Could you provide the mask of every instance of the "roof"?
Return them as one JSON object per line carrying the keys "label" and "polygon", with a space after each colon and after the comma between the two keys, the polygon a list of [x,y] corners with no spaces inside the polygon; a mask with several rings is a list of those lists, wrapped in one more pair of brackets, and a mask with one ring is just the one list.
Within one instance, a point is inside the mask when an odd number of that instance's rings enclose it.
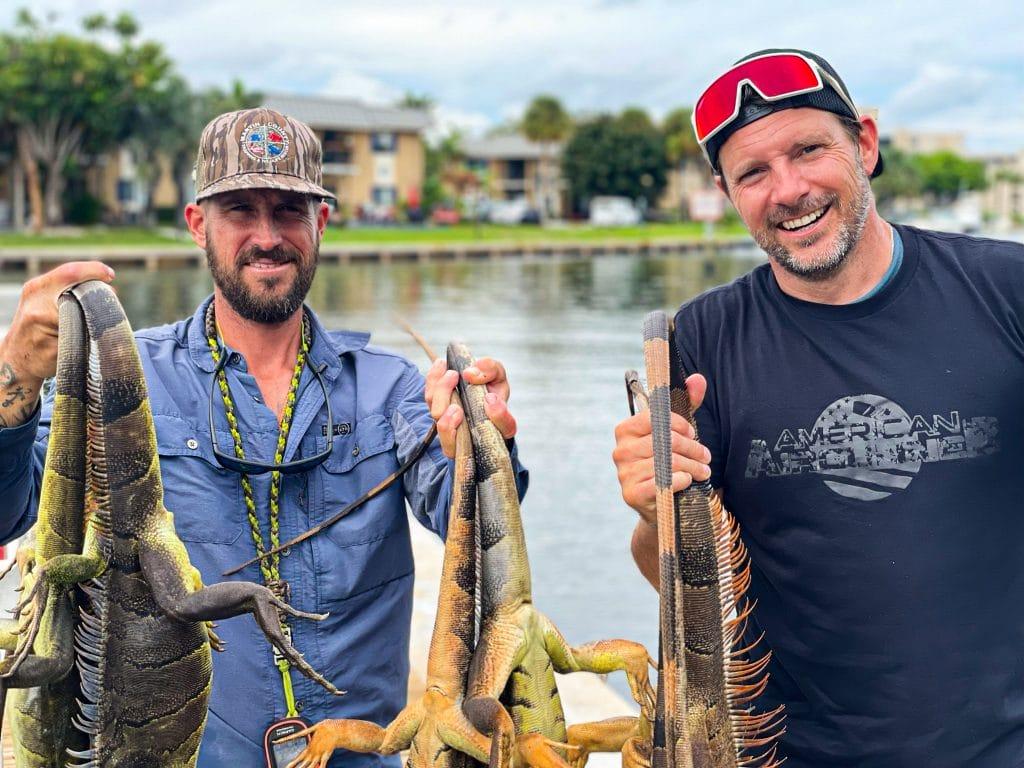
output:
{"label": "roof", "polygon": [[354,99],[278,94],[269,94],[264,98],[263,105],[308,123],[312,128],[372,131],[421,132],[431,125],[432,119],[428,110],[413,108],[369,105]]}
{"label": "roof", "polygon": [[475,158],[493,160],[524,159],[538,159],[544,156],[557,156],[560,144],[549,145],[545,148],[541,143],[531,141],[521,134],[515,133],[508,133],[477,139],[467,139],[462,142],[462,152],[469,158]]}

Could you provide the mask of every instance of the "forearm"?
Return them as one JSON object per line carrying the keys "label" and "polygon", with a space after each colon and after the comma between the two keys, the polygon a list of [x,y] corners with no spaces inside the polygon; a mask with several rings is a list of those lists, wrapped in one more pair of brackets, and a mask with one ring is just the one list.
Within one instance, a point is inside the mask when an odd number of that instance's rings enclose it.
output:
{"label": "forearm", "polygon": [[640,519],[637,523],[632,536],[631,547],[632,555],[641,573],[651,584],[658,591],[660,582],[659,573],[657,528]]}
{"label": "forearm", "polygon": [[0,428],[16,427],[29,421],[39,399],[43,381],[25,372],[23,355],[11,349],[5,344],[0,344]]}

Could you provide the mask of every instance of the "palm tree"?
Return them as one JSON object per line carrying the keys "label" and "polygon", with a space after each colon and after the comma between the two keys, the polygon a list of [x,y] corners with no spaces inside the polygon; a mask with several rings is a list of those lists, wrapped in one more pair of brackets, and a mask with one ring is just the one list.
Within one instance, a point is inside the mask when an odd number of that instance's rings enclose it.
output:
{"label": "palm tree", "polygon": [[546,220],[551,214],[553,209],[554,181],[552,170],[554,145],[566,139],[573,130],[573,120],[555,96],[543,94],[535,97],[528,106],[520,123],[520,129],[527,138],[541,144],[541,158],[539,176],[541,195],[541,217]]}

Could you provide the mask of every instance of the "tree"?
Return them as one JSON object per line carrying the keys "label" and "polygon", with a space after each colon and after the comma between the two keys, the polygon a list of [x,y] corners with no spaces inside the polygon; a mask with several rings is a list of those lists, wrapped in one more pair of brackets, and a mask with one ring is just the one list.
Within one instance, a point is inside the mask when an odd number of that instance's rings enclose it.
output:
{"label": "tree", "polygon": [[[139,26],[125,13],[110,21],[101,15],[92,15],[83,21],[86,37],[76,37],[46,28],[25,9],[18,13],[14,32],[0,32],[0,112],[14,127],[18,157],[25,171],[34,226],[38,230],[46,223],[59,223],[62,219],[61,201],[66,163],[82,153],[101,153],[131,134],[141,113],[172,75],[172,64],[158,44],[133,42]],[[113,34],[116,45],[103,45],[99,36]]]}
{"label": "tree", "polygon": [[632,113],[627,113],[625,120],[608,115],[601,115],[579,126],[564,150],[562,163],[565,176],[568,181],[574,210],[585,211],[591,198],[600,195],[615,195],[628,197],[634,200],[643,199],[650,206],[655,205],[665,186],[668,161],[663,136],[652,126],[648,129],[640,126]]}
{"label": "tree", "polygon": [[542,203],[540,207],[542,216],[546,218],[552,213],[553,207],[552,201],[555,194],[553,166],[555,145],[566,139],[573,129],[573,120],[555,96],[543,94],[535,97],[527,107],[520,124],[520,129],[527,138],[541,144],[540,183]]}
{"label": "tree", "polygon": [[870,181],[878,206],[883,210],[891,207],[896,200],[916,198],[922,194],[923,188],[921,175],[913,156],[893,148],[886,148],[884,152],[885,171],[882,175]]}
{"label": "tree", "polygon": [[[979,161],[969,160],[949,151],[940,151],[934,153],[919,155],[914,158],[914,163],[921,178],[922,188],[925,193],[929,193],[941,200],[951,200],[956,198],[961,192],[984,189],[987,185],[983,163]],[[886,173],[888,173],[888,157],[886,157]]]}
{"label": "tree", "polygon": [[662,122],[662,132],[665,138],[667,155],[671,163],[681,165],[691,161],[702,162],[703,154],[695,136],[692,124],[692,107],[680,107],[669,112]]}

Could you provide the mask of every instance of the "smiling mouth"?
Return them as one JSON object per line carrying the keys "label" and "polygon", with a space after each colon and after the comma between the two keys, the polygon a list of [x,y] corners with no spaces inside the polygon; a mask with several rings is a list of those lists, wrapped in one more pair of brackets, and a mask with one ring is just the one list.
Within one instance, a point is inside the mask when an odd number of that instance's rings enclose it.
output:
{"label": "smiling mouth", "polygon": [[830,208],[832,204],[828,204],[805,215],[800,217],[780,222],[777,226],[787,232],[797,232],[812,225],[823,216]]}
{"label": "smiling mouth", "polygon": [[269,259],[257,259],[255,260],[247,261],[244,266],[250,267],[256,270],[268,270],[276,268],[283,265],[293,263],[292,260],[287,259],[283,260]]}

